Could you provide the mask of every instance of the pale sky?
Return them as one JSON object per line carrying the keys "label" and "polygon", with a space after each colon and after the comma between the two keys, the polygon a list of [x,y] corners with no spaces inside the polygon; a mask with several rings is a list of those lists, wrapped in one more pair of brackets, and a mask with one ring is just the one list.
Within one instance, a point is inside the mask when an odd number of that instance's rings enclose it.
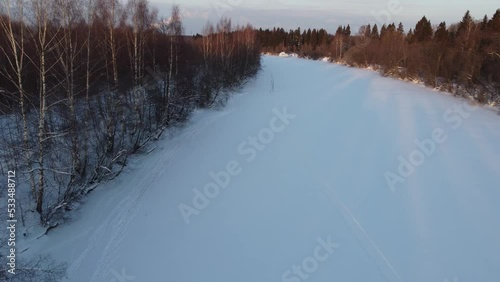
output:
{"label": "pale sky", "polygon": [[254,27],[271,28],[275,26],[283,27],[287,30],[299,27],[306,28],[324,28],[333,34],[339,25],[351,25],[353,32],[357,31],[360,26],[368,23],[381,25],[386,22],[403,22],[406,31],[414,27],[417,21],[424,15],[435,25],[444,20],[448,24],[458,22],[467,10],[471,10],[471,15],[477,19],[482,19],[486,13],[490,18],[500,6],[499,0],[450,0],[446,1],[432,0],[345,0],[341,1],[335,0],[209,0],[150,0],[152,5],[158,8],[160,16],[168,17],[172,4],[178,4],[181,9],[186,34],[193,34],[200,33],[207,21],[216,22],[221,16],[230,17],[235,24],[242,24],[251,23]]}

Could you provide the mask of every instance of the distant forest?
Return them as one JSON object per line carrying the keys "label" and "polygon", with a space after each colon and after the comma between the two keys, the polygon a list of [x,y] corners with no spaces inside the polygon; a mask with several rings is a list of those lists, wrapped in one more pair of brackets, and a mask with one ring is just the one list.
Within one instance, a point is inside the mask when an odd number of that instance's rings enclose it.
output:
{"label": "distant forest", "polygon": [[444,22],[434,26],[425,16],[414,26],[406,32],[402,24],[364,25],[356,32],[351,31],[351,26],[339,26],[334,35],[330,34],[324,29],[292,30],[286,31],[282,28],[256,30],[263,52],[277,53],[282,52],[294,52],[300,56],[315,59],[327,56],[333,61],[359,67],[376,67],[384,74],[410,80],[420,80],[431,86],[460,95],[468,95],[481,103],[500,104],[500,10],[498,8],[491,19],[486,16],[481,20],[475,20],[468,10],[460,22],[448,25]]}

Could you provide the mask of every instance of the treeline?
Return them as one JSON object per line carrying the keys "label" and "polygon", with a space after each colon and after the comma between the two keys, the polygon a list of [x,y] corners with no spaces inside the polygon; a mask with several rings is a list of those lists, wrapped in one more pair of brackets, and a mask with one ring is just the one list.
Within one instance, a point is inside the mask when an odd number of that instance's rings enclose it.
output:
{"label": "treeline", "polygon": [[370,66],[378,68],[385,74],[411,80],[420,80],[433,87],[471,97],[482,103],[496,104],[500,103],[500,9],[489,19],[487,15],[481,20],[475,20],[467,11],[460,22],[448,25],[444,22],[434,26],[425,16],[406,33],[403,24],[363,25],[356,34],[352,34],[350,26],[339,26],[335,34],[328,34],[324,29],[316,30],[291,30],[287,32],[281,28],[257,30],[263,52],[295,52],[301,56],[313,58],[328,57],[332,60],[354,66],[365,67]]}
{"label": "treeline", "polygon": [[37,211],[43,225],[56,223],[79,197],[91,190],[96,183],[116,177],[126,165],[128,157],[141,149],[150,140],[156,138],[167,128],[185,120],[196,107],[208,107],[225,101],[229,90],[240,85],[257,73],[260,67],[260,48],[252,26],[233,27],[229,19],[222,19],[217,25],[208,24],[203,36],[193,37],[184,36],[179,8],[175,5],[170,18],[159,20],[155,9],[145,0],[130,0],[125,4],[118,0],[3,0],[0,4],[0,122],[2,133],[0,144],[0,164],[2,170],[17,168],[19,180],[25,182],[32,200],[23,202],[24,210]]}

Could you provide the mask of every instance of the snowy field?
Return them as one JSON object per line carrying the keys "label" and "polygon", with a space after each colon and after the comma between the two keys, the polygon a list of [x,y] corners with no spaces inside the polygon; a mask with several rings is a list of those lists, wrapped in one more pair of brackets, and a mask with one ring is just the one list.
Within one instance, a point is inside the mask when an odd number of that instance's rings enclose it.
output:
{"label": "snowy field", "polygon": [[90,282],[214,282],[387,281],[438,282],[499,281],[500,274],[500,116],[492,110],[472,107],[462,100],[416,85],[381,77],[374,72],[307,60],[264,56],[263,71],[231,99],[227,107],[219,111],[198,111],[180,133],[159,140],[151,154],[134,158],[123,175],[93,192],[72,222],[25,246],[30,248],[22,257],[49,252],[56,260],[68,262],[68,281]]}

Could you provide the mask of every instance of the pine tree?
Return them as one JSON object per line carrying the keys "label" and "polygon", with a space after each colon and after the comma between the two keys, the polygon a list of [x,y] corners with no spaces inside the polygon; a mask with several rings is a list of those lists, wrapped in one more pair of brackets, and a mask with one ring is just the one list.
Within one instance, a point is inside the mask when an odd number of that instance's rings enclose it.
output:
{"label": "pine tree", "polygon": [[471,27],[474,23],[474,21],[470,14],[470,11],[467,11],[462,20],[459,24],[458,27],[457,35],[459,35],[470,30],[471,30]]}
{"label": "pine tree", "polygon": [[345,28],[344,36],[345,34],[348,38],[351,34],[351,30],[350,25],[346,25],[348,26]]}
{"label": "pine tree", "polygon": [[488,23],[488,29],[491,31],[496,32],[500,32],[500,9],[497,9],[491,20]]}
{"label": "pine tree", "polygon": [[383,26],[381,28],[380,34],[380,38],[383,38],[384,36],[387,32],[387,27],[384,23]]}
{"label": "pine tree", "polygon": [[488,24],[488,17],[489,16],[485,15],[481,23],[480,28],[483,31],[487,28]]}
{"label": "pine tree", "polygon": [[417,23],[414,31],[415,39],[419,42],[426,41],[431,39],[433,34],[433,30],[431,24],[431,23],[424,15],[421,20]]}
{"label": "pine tree", "polygon": [[311,45],[314,50],[317,47],[318,43],[318,38],[317,34],[318,34],[316,29],[313,29],[311,36]]}
{"label": "pine tree", "polygon": [[[294,48],[300,48],[300,37],[301,35],[300,28],[295,29],[297,30],[292,30],[290,31],[290,35],[292,40],[292,44]],[[296,50],[298,49],[294,49],[292,50]]]}
{"label": "pine tree", "polygon": [[415,38],[413,30],[412,31],[411,27],[407,35],[407,40],[409,43],[413,43],[414,41],[414,36]]}
{"label": "pine tree", "polygon": [[395,30],[396,32],[396,28],[394,23],[391,24],[390,23],[387,29],[387,30],[389,33],[393,33]]}
{"label": "pine tree", "polygon": [[379,38],[379,32],[377,24],[374,24],[374,25],[371,32],[371,36],[375,38]]}
{"label": "pine tree", "polygon": [[318,32],[318,42],[320,45],[325,44],[327,43],[328,39],[328,32],[324,29],[320,29]]}
{"label": "pine tree", "polygon": [[402,23],[400,22],[398,26],[398,27],[397,31],[401,34],[404,34],[404,28]]}
{"label": "pine tree", "polygon": [[448,33],[445,22],[441,22],[438,27],[435,33],[434,34],[434,39],[438,42],[444,42],[448,40]]}
{"label": "pine tree", "polygon": [[341,26],[340,25],[337,29],[335,36],[340,36],[338,35],[344,34],[342,33],[346,30]]}

